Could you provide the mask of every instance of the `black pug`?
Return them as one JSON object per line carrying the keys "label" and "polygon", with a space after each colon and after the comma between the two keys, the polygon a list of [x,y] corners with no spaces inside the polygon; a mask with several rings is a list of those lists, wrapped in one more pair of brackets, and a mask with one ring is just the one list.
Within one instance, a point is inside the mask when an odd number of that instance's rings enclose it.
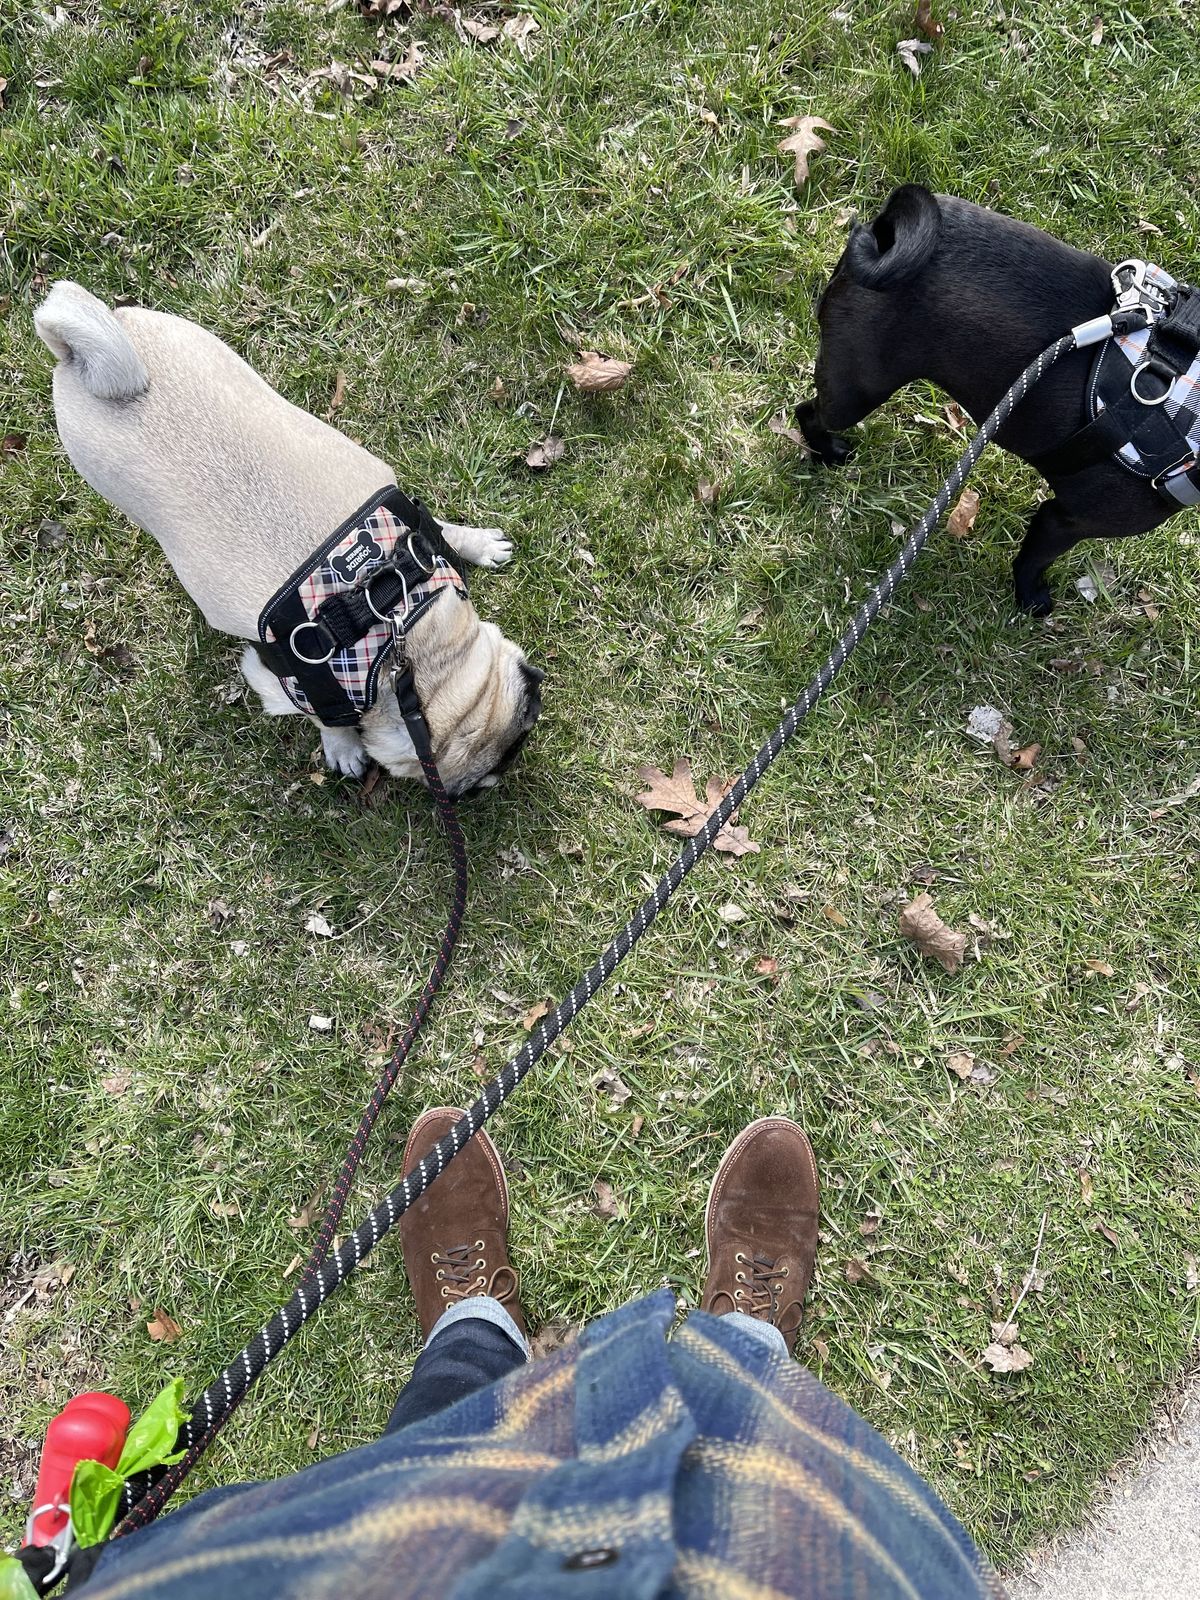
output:
{"label": "black pug", "polygon": [[[1113,309],[1111,265],[1023,223],[971,203],[911,185],[896,189],[875,221],[857,225],[819,304],[820,346],[816,367],[816,396],[797,407],[796,420],[815,456],[829,467],[845,462],[852,446],[840,436],[912,380],[932,380],[979,422],[989,413],[1017,375],[1038,353],[1073,326]],[[1101,461],[1069,473],[1044,470],[1054,496],[1034,511],[1013,567],[1017,605],[1035,615],[1047,615],[1054,605],[1044,574],[1053,561],[1083,539],[1137,536],[1158,527],[1176,510],[1152,485],[1106,456]],[[1096,351],[1085,347],[1066,356],[1033,388],[998,435],[996,442],[1032,464],[1063,443],[1085,423],[1084,392]]]}

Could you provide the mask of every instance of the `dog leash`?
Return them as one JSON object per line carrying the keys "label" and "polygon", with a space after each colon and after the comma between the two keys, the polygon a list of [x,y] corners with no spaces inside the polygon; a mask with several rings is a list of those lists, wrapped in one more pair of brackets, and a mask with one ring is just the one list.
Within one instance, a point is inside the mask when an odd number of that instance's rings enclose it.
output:
{"label": "dog leash", "polygon": [[[454,805],[441,783],[426,733],[417,753],[449,839],[456,882],[451,914],[435,965],[412,1018],[384,1071],[352,1141],[296,1291],[204,1392],[176,1441],[183,1458],[150,1480],[128,1482],[123,1517],[111,1535],[117,1539],[152,1522],[267,1366],[354,1270],[512,1093],[565,1028],[601,988],[639,940],[824,695],[910,569],[984,451],[1026,395],[1059,360],[1072,351],[1147,324],[1143,311],[1115,312],[1080,324],[1050,344],[1024,369],[979,428],[900,551],[866,597],[818,671],[693,838],[688,841],[654,889],[557,1006],[538,1023],[525,1044],[486,1085],[466,1113],[335,1249],[330,1248],[371,1128],[408,1055],[450,959],[465,905],[467,855]],[[420,710],[409,676],[409,713]]]}

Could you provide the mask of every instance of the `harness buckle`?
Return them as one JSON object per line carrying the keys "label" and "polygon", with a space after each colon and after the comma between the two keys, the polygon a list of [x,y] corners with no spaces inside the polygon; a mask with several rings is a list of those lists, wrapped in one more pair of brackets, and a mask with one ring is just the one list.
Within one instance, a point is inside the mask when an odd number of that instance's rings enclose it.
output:
{"label": "harness buckle", "polygon": [[1116,308],[1127,311],[1138,310],[1143,311],[1150,323],[1169,310],[1171,302],[1169,292],[1149,277],[1150,268],[1147,262],[1139,258],[1129,258],[1115,265],[1111,272]]}
{"label": "harness buckle", "polygon": [[398,609],[394,606],[383,612],[375,605],[372,593],[372,585],[380,577],[389,573],[394,574],[401,584],[402,593],[401,614],[406,614],[410,607],[410,600],[408,586],[403,574],[394,561],[389,561],[376,569],[363,580],[362,589],[370,612],[379,622],[390,622]]}

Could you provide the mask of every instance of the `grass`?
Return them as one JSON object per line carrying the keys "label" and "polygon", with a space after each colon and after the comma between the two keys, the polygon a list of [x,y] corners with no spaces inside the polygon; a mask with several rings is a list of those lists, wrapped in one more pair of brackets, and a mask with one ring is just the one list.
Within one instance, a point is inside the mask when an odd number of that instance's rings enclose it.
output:
{"label": "grass", "polygon": [[[9,1264],[0,1393],[5,1532],[16,1535],[32,1486],[31,1447],[70,1392],[103,1383],[140,1404],[174,1371],[195,1395],[292,1286],[284,1271],[306,1238],[288,1222],[338,1161],[391,1027],[407,1015],[443,917],[447,864],[421,794],[394,784],[379,806],[320,771],[307,725],[267,723],[236,689],[235,648],[200,623],[156,548],[79,482],[59,449],[31,308],[56,276],[193,317],[229,340],[292,400],[324,413],[340,369],[348,383],[338,420],[448,516],[504,523],[520,549],[513,570],[477,582],[476,601],[548,670],[546,713],[525,759],[499,791],[466,807],[474,897],[457,968],[361,1173],[352,1214],[396,1180],[405,1128],[427,1103],[464,1101],[522,1038],[521,1013],[566,988],[674,849],[633,800],[638,764],[690,754],[700,777],[734,772],[803,682],[958,450],[931,391],[911,390],[868,422],[856,462],[840,476],[809,471],[766,422],[802,393],[816,343],[811,301],[840,252],[846,217],[911,178],[994,204],[1115,259],[1143,248],[1186,274],[1196,223],[1194,38],[1184,5],[964,7],[916,82],[894,53],[914,30],[907,6],[532,0],[531,48],[466,46],[436,20],[371,27],[349,8],[77,0],[54,29],[33,9],[0,22],[7,313],[0,324],[3,430],[29,439],[2,463],[4,1127],[0,1245]],[[1158,811],[1200,771],[1197,520],[1186,514],[1149,539],[1070,555],[1053,574],[1061,606],[1048,624],[1011,619],[1007,566],[1038,480],[996,453],[978,469],[984,508],[969,540],[938,537],[886,619],[745,810],[761,855],[698,870],[620,975],[495,1122],[513,1172],[513,1244],[532,1321],[588,1318],[663,1281],[697,1296],[705,1187],[724,1144],[754,1114],[786,1110],[808,1126],[826,1183],[819,1275],[799,1354],[913,1460],[1000,1561],[1075,1518],[1194,1348],[1200,1054],[1197,799]],[[192,1479],[193,1486],[284,1472],[374,1436],[416,1350],[410,1300],[391,1240],[275,1365]],[[996,936],[955,978],[924,963],[896,932],[897,905],[927,883],[948,922],[983,918]],[[317,69],[401,54],[412,37],[426,50],[418,81],[344,100]],[[1028,1273],[1042,1225],[1041,1286],[1018,1313],[1029,1371],[991,1378],[978,1359]],[[1003,707],[1046,781],[1030,787],[963,732],[975,704]],[[811,110],[838,128],[800,195],[776,146],[780,118]],[[576,398],[562,371],[581,345],[637,359],[634,380],[616,397]],[[553,424],[567,455],[540,477],[521,458]],[[145,1323],[159,1305],[184,1328],[175,1345],[150,1344]],[[944,1058],[967,1049],[996,1076],[964,1086]],[[593,1079],[614,1068],[632,1092],[617,1109]],[[619,1218],[593,1211],[596,1179],[613,1185]],[[316,908],[339,930],[333,942],[303,931]],[[1102,594],[1087,605],[1071,580],[1092,569]],[[643,297],[678,272],[667,308]],[[850,1259],[866,1261],[875,1283],[847,1282]]]}

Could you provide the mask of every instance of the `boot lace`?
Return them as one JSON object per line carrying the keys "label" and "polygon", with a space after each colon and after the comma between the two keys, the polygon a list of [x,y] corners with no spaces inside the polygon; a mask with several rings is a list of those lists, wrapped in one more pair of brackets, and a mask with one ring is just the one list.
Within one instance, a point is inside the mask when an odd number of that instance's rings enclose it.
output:
{"label": "boot lace", "polygon": [[441,1298],[449,1304],[472,1296],[487,1295],[505,1303],[515,1300],[519,1282],[516,1270],[507,1264],[489,1272],[484,1240],[478,1239],[472,1243],[431,1252],[431,1260],[437,1269],[436,1276],[441,1285]]}
{"label": "boot lace", "polygon": [[739,1250],[734,1257],[739,1268],[734,1277],[739,1286],[735,1291],[734,1297],[739,1309],[745,1310],[752,1316],[775,1322],[781,1314],[784,1281],[790,1272],[787,1267],[778,1268],[776,1259],[757,1253],[752,1259]]}

